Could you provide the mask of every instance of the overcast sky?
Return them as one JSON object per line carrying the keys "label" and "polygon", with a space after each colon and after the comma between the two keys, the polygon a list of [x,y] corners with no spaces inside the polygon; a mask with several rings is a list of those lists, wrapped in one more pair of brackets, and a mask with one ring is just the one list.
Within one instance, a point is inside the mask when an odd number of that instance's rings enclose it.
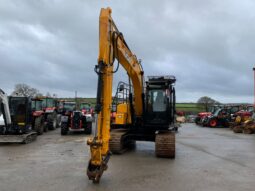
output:
{"label": "overcast sky", "polygon": [[[74,97],[74,91],[78,90],[78,96],[89,97],[96,97],[97,76],[93,70],[97,63],[98,47],[98,30],[100,8],[110,6],[112,10],[112,16],[119,29],[123,34],[130,48],[137,57],[142,59],[145,75],[175,75],[177,79],[176,85],[177,97],[177,102],[196,101],[202,96],[209,96],[221,102],[253,102],[253,75],[252,68],[255,63],[255,1],[251,0],[164,0],[159,1],[139,0],[120,1],[72,0],[25,0],[21,1],[13,0],[0,0],[0,87],[8,93],[12,93],[15,83],[25,83],[38,89],[43,93],[55,93],[60,97]],[[114,77],[115,86],[119,80],[126,80],[126,73],[122,68]]]}

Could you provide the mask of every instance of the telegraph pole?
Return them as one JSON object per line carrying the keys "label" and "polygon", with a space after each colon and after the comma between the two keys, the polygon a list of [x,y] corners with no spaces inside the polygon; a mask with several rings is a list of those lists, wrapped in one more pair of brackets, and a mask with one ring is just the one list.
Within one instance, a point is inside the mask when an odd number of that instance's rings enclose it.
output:
{"label": "telegraph pole", "polygon": [[253,67],[254,77],[254,101],[253,106],[255,111],[255,67]]}
{"label": "telegraph pole", "polygon": [[75,110],[78,110],[77,97],[77,90],[75,90],[75,108],[76,106]]}

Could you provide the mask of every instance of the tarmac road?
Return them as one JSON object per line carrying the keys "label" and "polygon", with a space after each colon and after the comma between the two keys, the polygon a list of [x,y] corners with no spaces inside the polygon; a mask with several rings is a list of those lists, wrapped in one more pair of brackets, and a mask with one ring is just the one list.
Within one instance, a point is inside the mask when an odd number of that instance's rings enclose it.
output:
{"label": "tarmac road", "polygon": [[154,156],[154,144],[146,142],[138,142],[135,150],[126,153],[122,155],[113,155],[110,160],[108,169],[104,174],[100,183],[96,185],[89,181],[86,175],[86,169],[89,158],[89,149],[86,143],[87,135],[79,134],[64,136],[60,136],[60,130],[51,131],[37,138],[35,142],[25,145],[0,145],[0,191],[71,191],[75,190],[80,191],[100,190],[104,191],[111,190],[123,190],[132,191],[148,190],[159,191],[163,190],[184,191],[219,191],[227,190],[236,191],[250,191],[255,189],[255,135],[251,135],[235,134],[228,129],[219,128],[217,129],[198,127],[193,124],[184,124],[177,135],[177,146],[176,157],[174,160],[168,159],[159,159]]}

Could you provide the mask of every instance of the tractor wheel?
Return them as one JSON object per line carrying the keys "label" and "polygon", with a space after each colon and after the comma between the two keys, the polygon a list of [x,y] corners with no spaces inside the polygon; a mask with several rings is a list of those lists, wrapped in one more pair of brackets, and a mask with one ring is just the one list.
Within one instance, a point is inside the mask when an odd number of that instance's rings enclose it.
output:
{"label": "tractor wheel", "polygon": [[240,125],[233,127],[233,132],[236,133],[242,133],[243,131],[243,127]]}
{"label": "tractor wheel", "polygon": [[217,120],[215,119],[211,119],[209,122],[209,126],[212,127],[216,127],[217,125]]}
{"label": "tractor wheel", "polygon": [[92,122],[87,122],[85,129],[85,133],[87,134],[91,134],[92,132]]}
{"label": "tractor wheel", "polygon": [[47,121],[49,125],[49,129],[51,130],[55,130],[57,127],[57,114],[54,110],[54,112],[50,114],[48,114],[47,119]]}
{"label": "tractor wheel", "polygon": [[35,120],[34,128],[38,135],[42,135],[44,130],[44,126],[42,121],[42,117],[37,117]]}
{"label": "tractor wheel", "polygon": [[47,125],[44,125],[44,132],[48,132],[48,130],[49,130]]}
{"label": "tractor wheel", "polygon": [[67,124],[63,123],[61,125],[61,135],[67,135],[68,131],[68,129]]}
{"label": "tractor wheel", "polygon": [[230,125],[231,124],[227,121],[226,120],[223,124],[223,127],[229,127]]}
{"label": "tractor wheel", "polygon": [[61,126],[61,115],[59,114],[57,114],[57,128],[60,128]]}
{"label": "tractor wheel", "polygon": [[200,124],[198,123],[202,120],[201,119],[200,117],[196,117],[195,119],[195,123],[198,125]]}

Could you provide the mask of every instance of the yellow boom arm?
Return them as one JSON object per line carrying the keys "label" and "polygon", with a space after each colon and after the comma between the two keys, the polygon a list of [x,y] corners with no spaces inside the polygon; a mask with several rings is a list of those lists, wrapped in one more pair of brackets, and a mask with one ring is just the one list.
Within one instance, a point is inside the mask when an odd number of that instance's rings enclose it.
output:
{"label": "yellow boom arm", "polygon": [[121,64],[128,74],[132,83],[134,92],[133,101],[135,116],[141,117],[143,110],[143,102],[142,98],[143,92],[143,71],[141,66],[135,55],[131,51],[126,43],[122,34],[118,30],[111,16],[111,8],[103,8],[100,13],[99,24],[99,48],[98,65],[96,65],[95,70],[98,75],[97,100],[97,104],[95,110],[97,118],[96,121],[96,132],[94,137],[88,140],[88,145],[90,145],[91,157],[88,167],[87,172],[88,177],[95,182],[99,182],[101,176],[104,170],[106,170],[108,161],[110,156],[109,146],[110,132],[110,119],[112,99],[112,87],[113,73],[117,72],[118,66],[115,72],[113,65],[114,59],[118,59],[118,65]]}

